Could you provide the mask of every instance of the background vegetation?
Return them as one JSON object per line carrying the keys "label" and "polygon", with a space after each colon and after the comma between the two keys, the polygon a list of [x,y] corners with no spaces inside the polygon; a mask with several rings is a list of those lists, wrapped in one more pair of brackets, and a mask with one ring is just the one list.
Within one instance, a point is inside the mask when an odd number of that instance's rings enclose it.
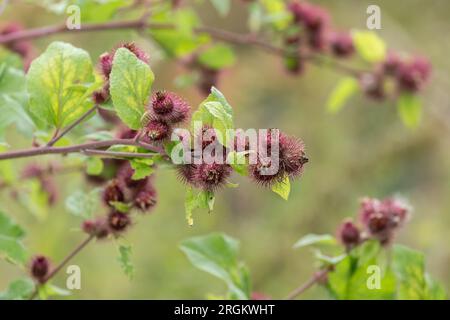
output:
{"label": "background vegetation", "polygon": [[[238,114],[236,127],[280,127],[287,132],[303,138],[311,161],[302,179],[293,184],[289,203],[274,194],[258,188],[236,175],[233,180],[240,184],[240,190],[228,189],[218,195],[214,214],[197,213],[194,227],[187,227],[184,216],[184,186],[178,183],[173,171],[159,171],[156,181],[160,202],[151,215],[141,218],[125,239],[133,246],[133,262],[136,267],[135,278],[131,281],[123,274],[117,261],[117,248],[109,242],[93,244],[72,261],[82,269],[82,290],[74,292],[71,298],[124,298],[151,299],[204,298],[207,292],[222,293],[223,283],[193,268],[178,247],[179,242],[186,238],[215,231],[222,231],[241,240],[241,255],[251,270],[254,289],[275,298],[282,298],[298,284],[306,280],[314,270],[313,257],[307,250],[292,250],[293,243],[305,233],[331,233],[343,217],[355,215],[360,197],[367,195],[381,198],[395,193],[407,198],[415,209],[410,223],[402,231],[398,241],[425,252],[428,270],[450,290],[450,252],[449,245],[450,209],[450,134],[449,63],[450,42],[448,38],[450,3],[444,0],[425,1],[416,0],[388,1],[375,1],[382,8],[382,29],[379,33],[392,48],[426,55],[433,64],[433,79],[424,94],[424,118],[419,128],[412,131],[399,122],[394,105],[375,103],[361,97],[352,99],[343,111],[336,115],[327,114],[325,104],[328,96],[339,76],[329,70],[310,66],[302,77],[291,77],[283,69],[278,59],[253,49],[241,47],[237,51],[239,59],[235,66],[226,71],[219,86]],[[1,190],[0,205],[28,230],[27,244],[30,250],[53,257],[58,261],[84,236],[77,229],[81,220],[68,213],[64,201],[74,190],[91,188],[78,173],[72,173],[56,177],[61,195],[57,205],[49,209],[46,217],[38,217],[25,207],[14,203],[8,190]],[[39,53],[53,40],[64,40],[89,51],[93,60],[118,42],[136,39],[150,54],[152,68],[157,76],[154,88],[180,92],[195,107],[203,98],[193,89],[178,89],[174,81],[183,69],[179,64],[163,59],[162,53],[151,42],[139,38],[132,31],[113,31],[84,34],[66,34],[40,39],[34,42]],[[316,1],[329,9],[336,24],[346,28],[365,28],[367,6],[374,1],[348,0],[344,1]],[[233,1],[231,13],[226,19],[220,18],[209,3],[199,4],[198,10],[205,24],[241,32],[247,31],[246,17],[240,1]],[[62,18],[30,5],[23,4],[7,10],[0,17],[0,23],[16,20],[29,27],[60,23]],[[0,288],[5,288],[9,280],[21,274],[13,267],[0,260]],[[14,141],[16,147],[28,147],[29,143],[11,130],[7,133],[8,141]],[[33,161],[39,162],[60,158],[49,157],[16,161],[19,167]],[[319,287],[305,293],[308,298],[324,297]],[[64,287],[65,276],[62,272],[54,283]],[[438,113],[439,123],[433,115]]]}

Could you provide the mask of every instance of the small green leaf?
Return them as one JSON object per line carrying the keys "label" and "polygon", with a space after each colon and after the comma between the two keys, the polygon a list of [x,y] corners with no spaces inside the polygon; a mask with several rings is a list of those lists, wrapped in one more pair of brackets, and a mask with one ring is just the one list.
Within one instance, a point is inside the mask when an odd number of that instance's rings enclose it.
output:
{"label": "small green leaf", "polygon": [[177,10],[163,10],[152,13],[151,22],[160,24],[169,23],[174,25],[174,28],[170,29],[159,29],[159,30],[152,28],[150,30],[152,37],[162,48],[169,57],[181,57],[192,53],[201,46],[209,42],[210,42],[210,36],[204,33],[202,34],[197,34],[193,32],[194,28],[199,26],[201,22],[198,16],[194,10],[189,8],[181,8]]}
{"label": "small green leaf", "polygon": [[60,128],[70,124],[77,119],[89,109],[93,104],[90,98],[91,93],[95,90],[98,85],[94,83],[93,67],[88,53],[81,49],[76,48],[69,44],[61,42],[53,42],[42,55],[33,61],[27,74],[27,86],[30,97],[30,109],[36,116],[44,121],[48,124]]}
{"label": "small green leaf", "polygon": [[132,207],[132,204],[130,203],[126,203],[118,201],[110,201],[109,204],[116,210],[123,213],[128,213]]}
{"label": "small green leaf", "polygon": [[368,62],[373,63],[380,62],[384,60],[386,55],[386,45],[382,39],[373,31],[353,31],[353,38],[356,50],[362,58]]}
{"label": "small green leaf", "polygon": [[27,261],[28,256],[27,252],[21,241],[25,234],[24,230],[10,218],[2,212],[0,212],[0,257],[4,258],[9,261],[15,263],[23,264]]}
{"label": "small green leaf", "polygon": [[103,160],[102,162],[101,158],[95,157],[90,157],[86,159],[87,169],[87,173],[90,175],[99,175],[102,173],[103,169]]}
{"label": "small green leaf", "polygon": [[287,11],[287,6],[284,0],[260,0],[261,5],[264,7],[265,13],[263,21],[268,24],[269,24],[275,29],[279,31],[284,30],[291,24],[292,18],[291,14]]}
{"label": "small green leaf", "polygon": [[19,132],[29,138],[31,138],[33,132],[36,128],[36,125],[28,110],[28,95],[26,89],[26,80],[25,75],[22,69],[17,69],[7,62],[8,58],[3,60],[0,57],[0,142],[3,138],[4,133],[8,126],[13,125],[17,128]]}
{"label": "small green leaf", "polygon": [[397,102],[398,110],[400,116],[404,124],[408,127],[413,128],[417,127],[420,122],[422,113],[422,104],[420,99],[417,95],[406,93],[402,93],[399,97]]}
{"label": "small green leaf", "polygon": [[239,151],[241,152],[234,151],[230,151],[227,156],[227,160],[226,162],[231,165],[232,168],[239,174],[243,176],[248,176],[248,165],[246,155],[250,152],[246,151]]}
{"label": "small green leaf", "polygon": [[312,245],[335,245],[337,242],[335,238],[331,235],[327,234],[322,235],[314,234],[308,234],[300,239],[294,244],[293,248],[300,248]]}
{"label": "small green leaf", "polygon": [[154,74],[148,65],[139,59],[131,52],[125,48],[121,48],[116,51],[113,62],[113,66],[110,77],[110,90],[113,103],[118,115],[127,126],[133,129],[139,129],[141,126],[141,119],[145,111],[145,106],[148,101],[154,79]]}
{"label": "small green leaf", "polygon": [[118,249],[119,251],[119,255],[118,260],[122,269],[126,276],[128,276],[130,280],[133,279],[135,270],[134,266],[131,260],[132,251],[132,247],[129,245],[120,245]]}
{"label": "small green leaf", "polygon": [[86,193],[80,190],[75,192],[67,198],[65,204],[68,211],[74,215],[80,217],[85,218],[91,218],[97,209],[99,202],[99,195],[102,189],[98,188]]}
{"label": "small green leaf", "polygon": [[132,177],[133,180],[140,180],[145,178],[153,173],[154,171],[153,165],[154,161],[151,159],[132,159],[134,160],[130,160],[130,164],[133,169],[134,169],[134,173]]}
{"label": "small green leaf", "polygon": [[210,0],[212,4],[219,14],[223,17],[227,16],[230,10],[231,5],[231,1],[229,0]]}
{"label": "small green leaf", "polygon": [[327,103],[327,107],[328,111],[332,113],[336,113],[341,110],[350,97],[357,93],[359,89],[359,85],[357,80],[352,77],[346,77],[341,79],[334,89],[329,98]]}
{"label": "small green leaf", "polygon": [[232,66],[235,62],[236,58],[234,52],[230,46],[222,44],[217,44],[211,47],[210,47],[202,52],[199,56],[199,62],[204,65],[210,68],[216,70],[220,70]]}
{"label": "small green leaf", "polygon": [[186,220],[191,227],[194,221],[193,220],[193,211],[197,209],[207,209],[211,212],[213,208],[215,200],[214,192],[205,191],[195,192],[195,190],[189,187],[186,192],[185,203]]}
{"label": "small green leaf", "polygon": [[191,238],[186,240],[181,243],[180,248],[186,255],[191,263],[197,268],[223,280],[226,283],[230,293],[230,297],[234,299],[249,299],[251,290],[249,277],[247,268],[238,261],[238,257],[239,244],[237,240],[223,234],[218,233],[215,233],[205,236]]}
{"label": "small green leaf", "polygon": [[272,186],[272,191],[279,195],[281,197],[285,200],[288,200],[290,191],[290,181],[288,176],[286,174],[282,181],[277,182],[277,183]]}
{"label": "small green leaf", "polygon": [[56,286],[49,283],[46,283],[38,287],[38,294],[40,299],[42,300],[46,300],[50,297],[59,296],[67,296],[71,295],[71,292],[69,291]]}
{"label": "small green leaf", "polygon": [[34,282],[28,278],[21,278],[10,283],[8,287],[4,292],[0,292],[0,300],[24,300],[30,298],[35,288]]}
{"label": "small green leaf", "polygon": [[25,235],[25,231],[9,217],[4,213],[0,211],[0,235],[11,237],[17,239],[22,239]]}

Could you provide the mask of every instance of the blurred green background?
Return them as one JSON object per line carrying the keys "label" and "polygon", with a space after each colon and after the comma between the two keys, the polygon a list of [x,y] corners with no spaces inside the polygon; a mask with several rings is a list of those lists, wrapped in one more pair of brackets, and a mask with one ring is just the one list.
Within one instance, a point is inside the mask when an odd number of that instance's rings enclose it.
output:
{"label": "blurred green background", "polygon": [[[411,221],[401,232],[397,241],[426,253],[428,271],[450,290],[450,136],[449,61],[450,41],[448,35],[450,2],[445,0],[418,0],[388,1],[345,0],[339,1],[316,1],[330,10],[335,26],[365,29],[367,5],[378,4],[382,11],[382,29],[379,33],[393,49],[422,54],[430,58],[433,65],[433,79],[424,93],[424,118],[419,128],[412,130],[405,128],[398,117],[394,105],[375,103],[361,97],[353,99],[339,115],[329,115],[325,109],[325,101],[340,76],[329,69],[310,66],[302,77],[292,77],[286,74],[279,59],[250,48],[238,48],[238,64],[225,72],[219,87],[234,107],[236,126],[247,128],[277,127],[304,140],[310,161],[302,178],[293,184],[289,202],[235,175],[232,181],[240,184],[239,189],[225,189],[217,195],[215,211],[210,214],[201,211],[194,214],[195,225],[189,228],[184,219],[184,186],[177,181],[174,172],[161,170],[157,174],[156,184],[159,192],[159,204],[152,214],[141,218],[125,237],[133,247],[133,262],[136,268],[135,278],[131,281],[123,274],[117,261],[117,249],[112,241],[99,242],[91,245],[70,263],[80,265],[82,273],[82,290],[74,291],[71,298],[120,299],[152,299],[205,298],[207,293],[222,294],[226,288],[220,281],[193,268],[177,246],[182,239],[215,231],[225,232],[241,241],[241,258],[249,265],[254,290],[281,299],[314,272],[314,259],[308,249],[292,250],[293,242],[307,233],[333,233],[342,218],[356,215],[359,199],[364,196],[382,197],[399,194],[409,200],[414,209]],[[69,214],[63,200],[75,190],[92,188],[77,173],[56,177],[61,194],[58,204],[50,210],[46,220],[39,220],[11,200],[11,193],[2,189],[0,196],[1,208],[22,224],[29,231],[25,241],[32,253],[44,253],[58,263],[84,236],[78,229],[81,220]],[[34,42],[40,53],[52,40],[64,40],[89,51],[93,59],[119,42],[134,39],[149,51],[156,78],[155,88],[179,91],[195,107],[203,98],[193,89],[178,90],[173,81],[182,69],[176,63],[163,59],[157,48],[131,31],[112,31],[83,34],[66,34],[38,40]],[[0,17],[1,22],[19,20],[28,28],[62,22],[62,18],[30,5],[14,3]],[[221,20],[208,3],[198,7],[205,24],[246,33],[246,14],[240,1],[233,1],[231,16]],[[0,261],[0,288],[5,288],[9,281],[24,274],[4,261]],[[7,137],[16,148],[29,146],[29,142],[12,132]],[[321,288],[314,288],[304,294],[304,298],[327,298]],[[17,161],[18,166],[62,157],[48,157]],[[54,283],[64,287],[66,275],[62,271]]]}

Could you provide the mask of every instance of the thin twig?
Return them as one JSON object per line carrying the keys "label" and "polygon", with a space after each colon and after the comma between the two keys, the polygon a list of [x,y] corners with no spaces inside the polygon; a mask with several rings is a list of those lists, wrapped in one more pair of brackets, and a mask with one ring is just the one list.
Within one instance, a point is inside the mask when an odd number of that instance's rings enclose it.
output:
{"label": "thin twig", "polygon": [[95,149],[106,148],[115,145],[120,145],[135,146],[140,147],[153,152],[162,153],[162,148],[148,144],[147,143],[137,142],[132,139],[110,139],[112,140],[99,141],[91,142],[75,145],[64,147],[60,147],[46,146],[37,148],[33,148],[8,152],[0,153],[0,160],[12,159],[44,155],[51,154],[65,154],[82,152],[82,151],[90,149]]}
{"label": "thin twig", "polygon": [[[95,236],[94,235],[90,235],[90,236],[77,246],[54,268],[52,270],[44,279],[39,285],[42,286],[54,277],[68,262],[84,248],[93,240]],[[37,296],[38,292],[38,288],[37,286],[35,290],[32,294],[29,299],[32,300]]]}
{"label": "thin twig", "polygon": [[117,158],[131,158],[129,157],[136,158],[152,158],[156,155],[155,154],[143,153],[123,152],[108,151],[102,150],[95,150],[87,149],[82,151],[83,154],[94,156],[110,157]]}
{"label": "thin twig", "polygon": [[[142,17],[137,20],[87,24],[82,25],[80,29],[75,29],[71,30],[67,28],[65,24],[18,31],[16,32],[0,36],[0,44],[21,40],[34,39],[45,37],[54,34],[73,32],[87,32],[111,30],[124,29],[134,29],[138,31],[168,30],[177,28],[174,24],[158,23],[147,22]],[[254,33],[246,34],[241,34],[208,26],[201,26],[193,29],[196,34],[207,34],[213,38],[222,41],[238,45],[249,45],[257,47],[271,54],[284,57],[289,56],[293,54],[298,55],[298,53],[293,53],[289,50],[271,44],[259,38]],[[361,73],[349,66],[345,66],[341,64],[333,64],[333,66],[343,72],[353,75],[358,75]],[[304,58],[310,60],[317,65],[324,63],[313,55],[302,57],[300,54],[300,58]]]}
{"label": "thin twig", "polygon": [[85,113],[77,120],[70,125],[61,132],[56,134],[47,144],[47,146],[52,146],[58,141],[65,135],[75,127],[81,123],[93,113],[97,110],[97,105],[96,105],[91,108]]}
{"label": "thin twig", "polygon": [[286,298],[286,300],[293,300],[298,296],[304,292],[315,284],[321,281],[327,274],[330,270],[331,269],[327,268],[319,271],[314,274],[308,281],[297,288],[290,293]]}

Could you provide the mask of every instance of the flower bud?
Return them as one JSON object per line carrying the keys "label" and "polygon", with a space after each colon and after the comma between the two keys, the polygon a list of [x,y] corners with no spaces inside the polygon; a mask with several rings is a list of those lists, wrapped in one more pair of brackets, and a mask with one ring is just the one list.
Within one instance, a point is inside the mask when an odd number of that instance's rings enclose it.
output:
{"label": "flower bud", "polygon": [[124,187],[119,179],[112,179],[105,188],[103,192],[103,200],[106,205],[111,206],[111,202],[122,202],[125,200]]}
{"label": "flower bud", "polygon": [[333,54],[339,57],[347,57],[353,54],[355,50],[353,43],[353,40],[350,34],[346,33],[335,33],[331,36],[330,43]]}
{"label": "flower bud", "polygon": [[360,240],[360,232],[358,228],[356,226],[351,220],[347,219],[342,223],[338,230],[337,236],[340,241],[348,250],[354,247],[359,244]]}
{"label": "flower bud", "polygon": [[212,164],[208,164],[204,163],[199,165],[195,167],[192,178],[195,185],[206,191],[214,191],[222,186],[226,183],[228,178],[232,174],[232,169],[229,165],[225,164],[218,164],[214,163]]}
{"label": "flower bud", "polygon": [[49,274],[50,268],[50,262],[48,258],[42,255],[37,255],[32,259],[31,264],[30,270],[32,277],[36,280],[41,283],[45,283],[47,275]]}
{"label": "flower bud", "polygon": [[107,220],[109,229],[115,234],[118,234],[124,232],[128,227],[131,223],[131,220],[128,214],[116,211],[113,211],[108,215]]}
{"label": "flower bud", "polygon": [[86,234],[94,236],[98,239],[102,239],[107,237],[109,233],[109,230],[108,225],[105,219],[103,218],[99,218],[95,220],[87,220],[83,221],[82,225],[82,229]]}
{"label": "flower bud", "polygon": [[158,91],[153,95],[150,106],[151,111],[154,116],[154,118],[162,120],[172,124],[177,123],[183,122],[188,118],[190,110],[190,106],[183,100],[178,96],[172,92]]}
{"label": "flower bud", "polygon": [[143,211],[148,211],[156,205],[157,201],[157,196],[156,191],[153,187],[153,186],[150,185],[145,188],[137,192],[137,194],[135,197],[135,206]]}
{"label": "flower bud", "polygon": [[152,119],[152,120],[148,121],[145,128],[146,134],[151,141],[156,142],[160,142],[170,137],[171,128],[168,123],[162,120]]}

